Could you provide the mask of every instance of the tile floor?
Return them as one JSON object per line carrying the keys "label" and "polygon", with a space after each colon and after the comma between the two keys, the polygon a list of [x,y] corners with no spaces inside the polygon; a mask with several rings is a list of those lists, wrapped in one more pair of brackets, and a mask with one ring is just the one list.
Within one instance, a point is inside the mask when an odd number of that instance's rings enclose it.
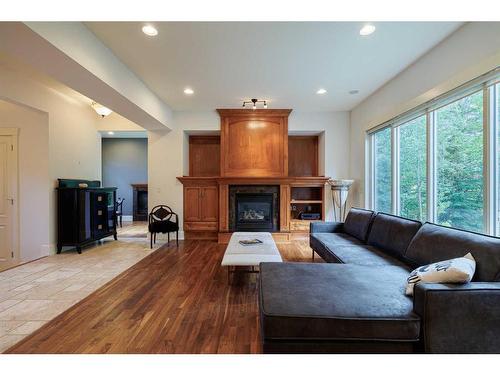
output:
{"label": "tile floor", "polygon": [[[106,239],[101,244],[94,247],[85,249],[81,255],[71,250],[58,255],[49,256],[0,273],[0,353],[8,348],[46,323],[151,253],[147,238],[127,238],[119,234],[119,240]],[[157,243],[156,248],[162,245],[162,241]]]}

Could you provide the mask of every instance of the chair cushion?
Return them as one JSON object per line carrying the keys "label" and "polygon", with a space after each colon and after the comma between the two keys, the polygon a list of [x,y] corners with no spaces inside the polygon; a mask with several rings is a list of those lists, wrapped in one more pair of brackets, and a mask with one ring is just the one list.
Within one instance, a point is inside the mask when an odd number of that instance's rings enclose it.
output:
{"label": "chair cushion", "polygon": [[375,215],[373,211],[363,209],[355,208],[351,208],[345,220],[344,225],[344,232],[352,236],[361,241],[365,242],[367,237],[370,226]]}
{"label": "chair cushion", "polygon": [[264,339],[340,340],[345,339],[418,341],[420,329],[420,318],[413,311],[413,300],[404,294],[408,272],[400,267],[396,266],[373,267],[343,264],[271,263],[261,263],[260,268],[259,289],[261,325]]}
{"label": "chair cushion", "polygon": [[164,233],[178,231],[179,227],[178,223],[166,220],[167,221],[155,221],[149,224],[149,232],[154,233]]}
{"label": "chair cushion", "polygon": [[359,240],[351,236],[344,233],[310,233],[310,245],[321,258],[327,262],[336,263],[340,262],[338,258],[334,254],[334,250],[336,246],[343,245],[362,245],[363,243]]}
{"label": "chair cushion", "polygon": [[413,262],[415,267],[454,258],[461,257],[470,252],[476,261],[476,270],[472,281],[482,281],[486,282],[495,281],[500,281],[500,238],[494,237],[429,223],[425,223],[417,233],[411,242],[405,254],[406,258]]}
{"label": "chair cushion", "polygon": [[402,267],[404,269],[408,272],[412,270],[406,264],[381,250],[375,247],[366,245],[355,245],[347,246],[342,244],[331,249],[334,256],[338,259],[340,263],[361,265],[370,266],[379,266],[390,265]]}
{"label": "chair cushion", "polygon": [[413,238],[421,226],[421,222],[403,218],[383,213],[378,213],[373,221],[368,238],[367,243],[380,249],[392,255],[400,258],[404,258],[405,251]]}

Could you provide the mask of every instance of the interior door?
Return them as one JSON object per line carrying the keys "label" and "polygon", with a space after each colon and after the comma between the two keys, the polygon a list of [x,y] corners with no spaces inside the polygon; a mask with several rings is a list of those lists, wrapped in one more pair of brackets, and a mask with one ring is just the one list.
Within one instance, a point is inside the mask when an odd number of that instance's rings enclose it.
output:
{"label": "interior door", "polygon": [[17,205],[15,193],[17,188],[17,165],[14,150],[14,137],[10,135],[0,135],[0,270],[8,268],[16,264],[15,241],[16,230],[14,213],[15,205]]}
{"label": "interior door", "polygon": [[211,221],[209,222],[217,221],[218,215],[218,191],[217,187],[213,186],[207,187],[201,187],[201,220],[204,221]]}

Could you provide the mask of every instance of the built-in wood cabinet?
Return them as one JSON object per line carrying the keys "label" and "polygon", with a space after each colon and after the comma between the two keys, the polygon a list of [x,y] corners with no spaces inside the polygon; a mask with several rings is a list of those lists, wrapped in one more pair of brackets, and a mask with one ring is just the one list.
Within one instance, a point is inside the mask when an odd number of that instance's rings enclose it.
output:
{"label": "built-in wood cabinet", "polygon": [[316,220],[325,220],[325,188],[328,178],[320,175],[319,150],[320,135],[300,135],[288,134],[288,119],[291,109],[259,109],[255,110],[235,109],[217,109],[221,119],[220,136],[212,133],[203,135],[198,134],[189,136],[189,176],[177,177],[183,185],[184,195],[183,229],[185,239],[213,239],[223,243],[229,241],[235,218],[235,199],[230,198],[230,190],[236,186],[258,185],[279,187],[279,204],[273,208],[273,212],[279,211],[278,225],[273,227],[273,236],[277,242],[287,242],[294,238],[307,238],[310,222]]}
{"label": "built-in wood cabinet", "polygon": [[185,237],[189,239],[213,239],[217,238],[218,223],[219,197],[218,187],[215,179],[207,178],[183,177],[181,181],[184,186],[184,227]]}
{"label": "built-in wood cabinet", "polygon": [[289,176],[298,177],[312,177],[319,176],[318,166],[319,152],[318,148],[319,138],[317,135],[305,136],[298,136],[292,135],[288,137],[288,168]]}
{"label": "built-in wood cabinet", "polygon": [[211,135],[207,136],[201,135],[189,135],[189,176],[196,177],[207,177],[220,175],[220,136],[216,135]]}

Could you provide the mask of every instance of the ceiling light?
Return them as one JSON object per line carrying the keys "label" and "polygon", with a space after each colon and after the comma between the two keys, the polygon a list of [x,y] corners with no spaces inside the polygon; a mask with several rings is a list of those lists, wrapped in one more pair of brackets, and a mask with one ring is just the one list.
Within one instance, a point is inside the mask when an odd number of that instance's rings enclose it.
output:
{"label": "ceiling light", "polygon": [[359,93],[359,90],[355,89],[354,90],[350,90],[349,93],[349,94],[354,95]]}
{"label": "ceiling light", "polygon": [[107,134],[110,135],[114,135],[114,132],[112,131],[108,131]]}
{"label": "ceiling light", "polygon": [[158,32],[156,28],[151,25],[146,25],[142,27],[142,29],[143,33],[149,36],[154,36],[158,35]]}
{"label": "ceiling light", "polygon": [[92,102],[91,106],[100,116],[104,118],[106,116],[107,116],[112,113],[112,110],[95,102]]}
{"label": "ceiling light", "polygon": [[183,94],[190,95],[194,94],[194,91],[190,88],[185,88],[183,92],[185,93]]}
{"label": "ceiling light", "polygon": [[257,103],[263,103],[263,108],[266,109],[267,109],[267,101],[265,100],[261,100],[253,98],[253,99],[247,101],[243,101],[243,103],[242,107],[245,108],[246,108],[246,104],[252,104],[252,109],[255,110],[257,109]]}
{"label": "ceiling light", "polygon": [[376,29],[376,28],[374,25],[370,24],[365,24],[361,29],[359,33],[363,36],[367,36],[373,33]]}
{"label": "ceiling light", "polygon": [[327,90],[322,88],[320,89],[319,89],[316,93],[320,95],[326,94],[327,92]]}

